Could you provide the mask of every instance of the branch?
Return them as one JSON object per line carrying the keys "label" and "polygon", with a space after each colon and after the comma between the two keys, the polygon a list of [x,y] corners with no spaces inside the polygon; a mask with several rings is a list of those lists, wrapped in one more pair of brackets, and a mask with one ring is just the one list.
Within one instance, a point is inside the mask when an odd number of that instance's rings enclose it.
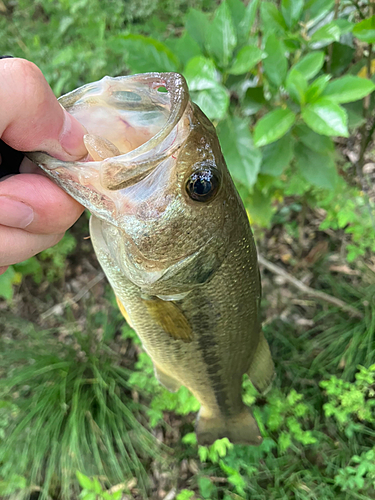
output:
{"label": "branch", "polygon": [[61,315],[61,310],[65,308],[68,305],[74,304],[80,300],[92,288],[104,278],[104,274],[105,273],[101,272],[96,276],[73,297],[66,300],[60,303],[55,305],[43,313],[42,312],[41,319],[43,320],[47,318],[53,314],[60,313]]}
{"label": "branch", "polygon": [[270,262],[261,256],[259,254],[258,259],[259,263],[273,273],[283,277],[287,281],[305,294],[312,297],[325,301],[338,307],[349,313],[353,316],[358,318],[363,319],[363,315],[360,311],[343,301],[324,292],[318,291],[306,285],[291,275],[282,268]]}

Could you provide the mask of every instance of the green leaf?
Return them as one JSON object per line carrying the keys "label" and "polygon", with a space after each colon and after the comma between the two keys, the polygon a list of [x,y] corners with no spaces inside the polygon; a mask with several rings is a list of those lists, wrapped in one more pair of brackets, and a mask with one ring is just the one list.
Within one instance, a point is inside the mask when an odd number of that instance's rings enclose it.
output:
{"label": "green leaf", "polygon": [[204,13],[195,9],[190,9],[186,17],[185,23],[185,27],[188,33],[197,43],[203,52],[205,45],[205,38],[209,24],[207,17]]}
{"label": "green leaf", "polygon": [[80,472],[80,471],[76,471],[76,475],[79,483],[82,488],[84,488],[88,490],[92,490],[93,486],[93,482],[90,479],[90,478]]}
{"label": "green leaf", "polygon": [[347,120],[347,116],[345,110],[339,105],[327,98],[321,97],[316,101],[306,106],[302,111],[302,117],[308,126],[313,130],[319,134],[331,136],[341,136],[348,137]]}
{"label": "green leaf", "polygon": [[229,7],[225,0],[217,9],[214,21],[207,27],[206,42],[206,47],[208,52],[218,63],[222,67],[227,67],[237,43],[237,37]]}
{"label": "green leaf", "polygon": [[0,275],[0,297],[1,297],[7,300],[11,300],[13,297],[13,285],[15,278],[16,274],[12,266],[10,266],[4,273]]}
{"label": "green leaf", "polygon": [[255,67],[258,62],[262,60],[265,56],[263,52],[258,47],[254,46],[245,46],[240,50],[235,58],[231,67],[227,72],[234,75],[240,75],[246,73]]}
{"label": "green leaf", "polygon": [[244,16],[238,28],[238,43],[241,44],[247,41],[254,23],[260,0],[250,0],[246,8]]}
{"label": "green leaf", "polygon": [[305,94],[307,90],[307,81],[305,77],[301,73],[295,69],[291,69],[288,74],[286,81],[286,88],[290,96],[297,104],[304,105],[305,101]]}
{"label": "green leaf", "polygon": [[216,492],[216,488],[209,478],[205,477],[198,477],[198,484],[200,492],[200,493],[204,499],[210,499],[212,495]]}
{"label": "green leaf", "polygon": [[255,126],[254,131],[254,144],[259,147],[273,142],[282,137],[291,127],[295,121],[296,117],[295,113],[288,109],[282,109],[278,108],[270,112],[260,119]]}
{"label": "green leaf", "polygon": [[335,102],[342,103],[352,102],[361,99],[372,92],[375,88],[375,84],[371,80],[351,75],[347,75],[329,83],[325,90],[323,95],[328,97]]}
{"label": "green leaf", "polygon": [[289,28],[293,28],[300,18],[304,5],[304,0],[282,0],[281,5],[281,11],[283,16],[286,23]]}
{"label": "green leaf", "polygon": [[266,194],[261,191],[255,185],[251,194],[246,202],[246,207],[251,219],[251,223],[254,223],[262,227],[266,227],[270,226],[271,221],[274,210],[272,204],[272,198],[270,194]]}
{"label": "green leaf", "polygon": [[180,63],[177,58],[169,48],[165,44],[153,39],[142,35],[134,34],[130,34],[126,35],[119,35],[118,40],[121,41],[123,48],[126,52],[127,62],[133,71],[138,72],[153,72],[151,71],[161,72],[178,71]]}
{"label": "green leaf", "polygon": [[375,43],[375,15],[371,17],[363,20],[357,23],[354,27],[352,32],[354,36],[363,42],[370,43]]}
{"label": "green leaf", "polygon": [[229,97],[229,93],[226,88],[221,85],[216,86],[206,90],[202,90],[199,92],[192,92],[191,95],[192,100],[194,101],[207,116],[211,120],[220,120],[224,118],[227,112],[229,105],[230,100]]}
{"label": "green leaf", "polygon": [[325,54],[321,51],[315,51],[310,53],[305,56],[292,67],[300,72],[304,77],[308,80],[312,78],[318,74],[322,67],[324,63]]}
{"label": "green leaf", "polygon": [[267,1],[262,1],[260,5],[260,14],[262,23],[262,27],[265,33],[273,33],[279,35],[284,35],[287,28],[284,20],[282,15],[275,4]]}
{"label": "green leaf", "polygon": [[263,62],[264,70],[268,80],[276,87],[278,87],[282,85],[285,79],[287,73],[288,65],[287,59],[285,55],[285,51],[283,43],[272,33],[268,38],[265,46],[265,50],[267,54],[266,58]]}
{"label": "green leaf", "polygon": [[191,58],[202,55],[202,53],[199,44],[191,37],[186,30],[181,37],[166,40],[166,43],[170,49],[174,52],[179,59],[183,65],[186,65]]}
{"label": "green leaf", "polygon": [[316,30],[310,39],[310,43],[314,46],[318,45],[320,49],[321,48],[335,41],[339,41],[341,32],[338,26],[335,21],[333,21]]}
{"label": "green leaf", "polygon": [[319,77],[313,81],[307,90],[306,95],[306,102],[310,103],[316,101],[320,96],[323,92],[326,87],[327,86],[330,79],[330,75],[328,75],[324,74]]}
{"label": "green leaf", "polygon": [[183,74],[187,81],[190,91],[204,90],[216,87],[219,85],[219,76],[215,64],[212,59],[209,59],[202,56],[198,56],[191,59],[186,66]]}
{"label": "green leaf", "polygon": [[304,144],[296,143],[295,150],[296,160],[296,164],[302,176],[310,183],[318,187],[329,189],[333,189],[336,183],[338,177],[334,162],[330,154],[319,153],[308,148]]}
{"label": "green leaf", "polygon": [[341,73],[346,70],[349,65],[352,61],[355,53],[355,48],[348,45],[343,44],[335,42],[332,45],[331,73],[335,76],[339,75]]}
{"label": "green leaf", "polygon": [[263,87],[251,87],[246,90],[245,95],[242,100],[242,109],[245,115],[253,115],[258,111],[266,104],[266,100],[264,96],[264,92]]}
{"label": "green leaf", "polygon": [[263,158],[260,171],[263,174],[275,176],[280,176],[285,168],[289,165],[293,157],[293,140],[292,136],[289,132],[279,140],[267,145],[262,148],[262,152]]}
{"label": "green leaf", "polygon": [[254,146],[252,137],[249,129],[249,125],[247,121],[235,116],[234,117],[228,116],[225,121],[219,123],[217,130],[223,153],[229,169],[235,180],[240,182],[250,187],[255,184],[260,167],[262,158],[260,150]]}
{"label": "green leaf", "polygon": [[334,144],[331,138],[323,135],[318,134],[312,130],[304,124],[300,124],[302,125],[297,125],[294,129],[294,131],[298,137],[300,142],[301,142],[306,146],[314,151],[321,153],[329,153],[333,152],[334,148]]}
{"label": "green leaf", "polygon": [[240,0],[225,0],[229,8],[231,15],[234,27],[235,27],[238,41],[242,36],[242,32],[241,25],[243,22],[245,16],[246,10],[244,3]]}
{"label": "green leaf", "polygon": [[321,19],[328,13],[332,10],[333,6],[334,6],[335,0],[307,0],[304,11],[306,21],[310,21],[314,20]]}

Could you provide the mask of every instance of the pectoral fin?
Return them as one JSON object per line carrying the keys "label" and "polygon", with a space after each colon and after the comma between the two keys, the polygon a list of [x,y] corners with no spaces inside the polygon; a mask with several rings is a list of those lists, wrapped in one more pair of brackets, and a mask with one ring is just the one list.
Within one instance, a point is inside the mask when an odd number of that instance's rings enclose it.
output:
{"label": "pectoral fin", "polygon": [[167,333],[175,340],[180,340],[187,343],[192,341],[193,337],[193,332],[185,316],[176,304],[171,301],[164,301],[155,297],[156,298],[144,299],[143,300],[148,312],[154,321]]}
{"label": "pectoral fin", "polygon": [[116,300],[121,313],[124,317],[129,326],[134,329],[134,328],[131,322],[130,318],[123,305],[117,296],[116,295]]}
{"label": "pectoral fin", "polygon": [[261,331],[259,343],[252,362],[247,373],[252,383],[258,391],[264,394],[270,386],[274,378],[275,373],[274,370],[274,364],[271,355],[268,343],[264,336],[265,335]]}

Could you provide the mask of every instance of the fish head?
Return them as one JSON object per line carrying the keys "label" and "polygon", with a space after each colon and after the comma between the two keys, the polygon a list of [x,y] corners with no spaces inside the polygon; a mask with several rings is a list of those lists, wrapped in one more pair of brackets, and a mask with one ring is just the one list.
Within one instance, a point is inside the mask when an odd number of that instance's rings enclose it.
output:
{"label": "fish head", "polygon": [[[108,252],[118,268],[145,293],[173,299],[208,281],[221,264],[226,254],[226,245],[231,229],[236,222],[232,206],[238,204],[238,197],[225,163],[213,125],[196,105],[190,102],[186,83],[182,76],[174,73],[153,73],[128,77],[108,78],[85,86],[63,97],[61,104],[85,126],[88,132],[85,141],[89,154],[79,162],[62,162],[43,153],[29,153],[28,156],[68,193],[90,210],[94,217],[90,228],[97,254]],[[159,92],[161,86],[168,92]]]}

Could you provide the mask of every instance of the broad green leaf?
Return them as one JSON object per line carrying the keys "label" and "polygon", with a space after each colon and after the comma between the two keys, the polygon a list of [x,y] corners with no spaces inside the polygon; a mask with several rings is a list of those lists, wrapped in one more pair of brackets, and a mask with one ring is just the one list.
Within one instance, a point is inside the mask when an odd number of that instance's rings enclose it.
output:
{"label": "broad green leaf", "polygon": [[272,33],[276,34],[281,35],[285,34],[287,27],[284,20],[282,15],[275,4],[267,1],[262,1],[260,5],[260,12],[262,24],[262,28],[265,33]]}
{"label": "broad green leaf", "polygon": [[315,51],[310,53],[305,56],[292,67],[300,72],[304,77],[308,80],[316,76],[321,69],[324,63],[325,54],[321,51]]}
{"label": "broad green leaf", "polygon": [[265,56],[263,52],[258,47],[254,46],[245,46],[240,50],[235,58],[231,67],[227,72],[234,75],[240,75],[246,73],[255,67],[258,62],[262,60]]}
{"label": "broad green leaf", "polygon": [[318,45],[320,48],[330,44],[335,41],[339,41],[340,37],[340,29],[334,20],[333,21],[316,30],[310,39],[310,44],[314,45],[314,46]]}
{"label": "broad green leaf", "polygon": [[264,174],[275,176],[281,175],[283,171],[290,163],[293,157],[293,140],[291,134],[289,133],[280,139],[263,147],[262,152],[263,157],[260,172]]}
{"label": "broad green leaf", "polygon": [[304,5],[304,0],[282,0],[281,5],[281,11],[284,19],[286,23],[289,28],[293,28],[300,18]]}
{"label": "broad green leaf", "polygon": [[334,151],[334,144],[331,138],[324,135],[320,135],[315,132],[310,128],[304,124],[302,124],[294,127],[293,131],[295,132],[301,142],[307,147],[317,152],[322,153],[326,153]]}
{"label": "broad green leaf", "polygon": [[272,33],[268,38],[265,47],[265,51],[267,55],[266,59],[263,62],[264,70],[268,80],[276,87],[278,87],[282,85],[285,79],[287,72],[288,67],[288,63],[287,59],[285,55],[285,51],[283,43]]}
{"label": "broad green leaf", "polygon": [[330,79],[330,75],[324,74],[319,77],[313,81],[307,90],[306,95],[306,102],[309,103],[316,101],[320,96],[323,92],[326,87],[327,86]]}
{"label": "broad green leaf", "polygon": [[310,149],[303,144],[297,142],[295,149],[296,164],[302,176],[310,183],[320,188],[333,189],[337,180],[337,173],[334,162],[331,155],[317,152]]}
{"label": "broad green leaf", "polygon": [[181,37],[166,40],[165,42],[168,46],[177,56],[183,65],[186,65],[191,58],[198,56],[203,54],[198,43],[191,37],[186,30]]}
{"label": "broad green leaf", "polygon": [[272,202],[272,198],[270,194],[266,194],[257,188],[257,185],[255,185],[249,197],[246,201],[246,208],[249,215],[251,224],[255,223],[256,224],[262,227],[267,227],[270,225],[272,217],[274,210]]}
{"label": "broad green leaf", "polygon": [[319,134],[331,136],[341,136],[348,137],[347,118],[345,110],[336,103],[325,97],[321,97],[316,101],[306,106],[302,111],[302,117],[307,125],[313,130]]}
{"label": "broad green leaf", "polygon": [[16,274],[12,266],[10,266],[4,273],[0,275],[0,297],[5,299],[10,301],[13,297],[13,284],[15,283],[16,275]]}
{"label": "broad green leaf", "polygon": [[329,83],[325,90],[323,95],[336,102],[343,103],[352,102],[361,99],[372,92],[375,88],[375,84],[370,80],[351,75],[347,75]]}
{"label": "broad green leaf", "polygon": [[185,27],[189,35],[197,42],[203,52],[205,43],[205,38],[209,24],[207,17],[204,13],[195,9],[190,9],[186,17],[185,23]]}
{"label": "broad green leaf", "polygon": [[285,135],[295,121],[296,117],[295,113],[288,109],[282,109],[278,108],[270,112],[260,119],[255,126],[254,131],[254,144],[259,147],[273,142]]}
{"label": "broad green leaf", "polygon": [[343,106],[348,116],[348,126],[350,130],[355,130],[366,122],[366,120],[363,115],[363,101],[359,100],[360,101],[355,101],[351,103],[344,104]]}
{"label": "broad green leaf", "polygon": [[234,26],[236,30],[237,38],[238,40],[242,34],[240,27],[243,21],[246,12],[246,8],[244,4],[241,0],[225,0],[229,8]]}
{"label": "broad green leaf", "polygon": [[336,25],[339,27],[341,35],[352,32],[352,31],[354,27],[354,23],[351,22],[346,19],[341,18],[335,20]]}
{"label": "broad green leaf", "polygon": [[266,100],[264,96],[264,92],[263,87],[251,87],[246,90],[245,95],[242,100],[242,109],[245,115],[253,115],[258,111],[266,104]]}
{"label": "broad green leaf", "polygon": [[216,87],[219,83],[219,76],[214,63],[212,59],[209,59],[202,56],[198,56],[191,59],[186,66],[183,74],[187,81],[190,91],[196,91],[208,89]]}
{"label": "broad green leaf", "polygon": [[91,490],[93,487],[93,483],[91,479],[85,475],[80,472],[81,471],[76,471],[76,475],[78,480],[81,487],[87,489],[87,490]]}
{"label": "broad green leaf", "polygon": [[120,35],[119,38],[126,53],[126,60],[131,69],[135,72],[153,72],[151,71],[161,72],[178,71],[180,63],[176,56],[173,53],[165,44],[153,39],[142,35],[134,34],[130,34],[126,35]]}
{"label": "broad green leaf", "polygon": [[304,77],[299,71],[295,69],[291,69],[288,74],[286,81],[286,88],[290,96],[297,104],[304,105],[305,101],[305,95],[307,88],[307,81]]}
{"label": "broad green leaf", "polygon": [[206,42],[206,48],[209,53],[217,62],[222,67],[227,67],[237,43],[237,38],[230,10],[225,0],[223,1],[217,10],[213,22],[207,27]]}
{"label": "broad green leaf", "polygon": [[335,76],[341,74],[349,65],[352,61],[355,53],[355,48],[348,45],[343,44],[335,42],[330,46],[332,47],[331,72]]}
{"label": "broad green leaf", "polygon": [[262,160],[262,156],[260,150],[254,146],[253,140],[249,128],[248,121],[235,116],[229,116],[217,126],[217,130],[223,153],[229,169],[235,180],[240,182],[250,187],[255,184]]}
{"label": "broad green leaf", "polygon": [[207,116],[211,120],[220,120],[224,118],[229,106],[229,93],[226,88],[219,84],[215,86],[208,89],[197,92],[192,92],[191,95],[192,99],[201,109]]}
{"label": "broad green leaf", "polygon": [[238,43],[241,44],[247,41],[254,23],[256,16],[260,0],[250,0],[246,8],[245,13],[243,19],[238,28]]}
{"label": "broad green leaf", "polygon": [[305,17],[304,15],[306,21],[310,21],[314,20],[321,19],[329,12],[330,12],[334,5],[335,0],[307,0],[304,11]]}
{"label": "broad green leaf", "polygon": [[375,43],[375,15],[371,17],[363,20],[356,24],[353,29],[353,35],[360,40],[367,43]]}

